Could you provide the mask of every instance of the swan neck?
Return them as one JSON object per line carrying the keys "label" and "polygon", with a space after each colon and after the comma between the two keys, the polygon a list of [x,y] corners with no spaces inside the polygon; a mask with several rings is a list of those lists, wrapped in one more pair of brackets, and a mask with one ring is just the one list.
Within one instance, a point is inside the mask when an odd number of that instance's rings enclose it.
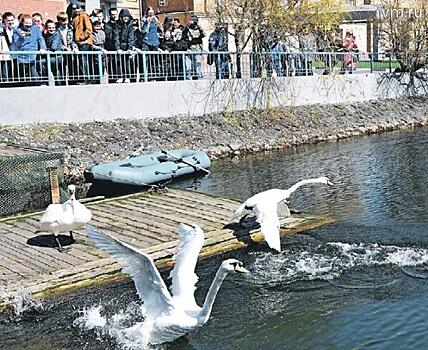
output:
{"label": "swan neck", "polygon": [[218,292],[224,280],[228,273],[220,266],[210,287],[208,292],[203,306],[201,311],[200,318],[201,323],[205,323],[208,319],[211,313],[214,302]]}
{"label": "swan neck", "polygon": [[287,190],[289,193],[290,194],[297,190],[300,187],[304,185],[317,182],[317,179],[305,179],[307,180],[302,180],[298,182],[292,186]]}
{"label": "swan neck", "polygon": [[74,192],[73,194],[71,194],[69,198],[70,200],[70,201],[74,202],[76,199]]}

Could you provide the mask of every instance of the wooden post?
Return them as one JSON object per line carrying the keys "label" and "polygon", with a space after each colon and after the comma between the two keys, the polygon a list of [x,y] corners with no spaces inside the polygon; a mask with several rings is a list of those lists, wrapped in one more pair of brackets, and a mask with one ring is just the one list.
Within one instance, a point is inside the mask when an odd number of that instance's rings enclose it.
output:
{"label": "wooden post", "polygon": [[58,169],[54,169],[49,172],[50,183],[51,187],[51,200],[53,204],[57,204],[60,203],[60,193],[58,179]]}

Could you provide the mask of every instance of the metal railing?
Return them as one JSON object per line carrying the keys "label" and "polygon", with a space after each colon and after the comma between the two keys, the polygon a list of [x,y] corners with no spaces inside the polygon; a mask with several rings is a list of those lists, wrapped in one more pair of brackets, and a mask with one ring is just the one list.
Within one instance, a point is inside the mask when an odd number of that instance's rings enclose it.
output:
{"label": "metal railing", "polygon": [[153,52],[146,51],[116,52],[89,51],[77,52],[58,52],[20,51],[18,52],[0,52],[0,87],[14,86],[45,85],[101,84],[109,83],[160,81],[172,80],[215,79],[300,76],[317,74],[350,73],[363,73],[379,71],[393,71],[397,64],[390,55],[382,53],[334,52],[297,52],[293,53],[275,52]]}

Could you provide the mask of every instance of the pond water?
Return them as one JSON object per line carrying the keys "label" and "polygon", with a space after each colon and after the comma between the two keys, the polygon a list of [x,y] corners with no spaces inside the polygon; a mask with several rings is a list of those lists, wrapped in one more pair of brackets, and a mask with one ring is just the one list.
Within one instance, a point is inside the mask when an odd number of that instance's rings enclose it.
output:
{"label": "pond water", "polygon": [[[262,244],[199,262],[196,271],[200,278],[196,294],[198,302],[202,302],[220,262],[227,257],[237,257],[252,272],[248,275],[231,275],[227,277],[216,300],[210,320],[204,327],[182,339],[161,348],[172,349],[382,349],[427,349],[428,343],[428,128],[410,130],[307,146],[285,151],[267,153],[212,162],[212,175],[201,180],[199,191],[242,199],[262,190],[275,187],[287,188],[300,179],[328,175],[334,184],[333,188],[320,185],[302,187],[291,196],[291,207],[305,212],[333,216],[335,223],[301,234],[282,238],[282,253],[275,253]],[[36,305],[18,301],[19,315],[3,315],[0,321],[1,349],[120,349],[116,330],[140,318],[133,282],[125,281],[100,288],[93,288],[60,298],[48,304]],[[195,185],[191,178],[173,184],[180,189]]]}

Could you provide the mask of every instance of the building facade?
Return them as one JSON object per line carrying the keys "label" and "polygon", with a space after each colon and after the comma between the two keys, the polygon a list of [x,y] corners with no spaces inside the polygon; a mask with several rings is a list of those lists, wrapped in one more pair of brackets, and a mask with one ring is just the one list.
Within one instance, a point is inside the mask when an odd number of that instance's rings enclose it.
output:
{"label": "building facade", "polygon": [[67,5],[67,0],[0,0],[0,14],[8,11],[12,12],[17,17],[20,13],[31,14],[37,12],[41,14],[44,20],[51,19],[56,19],[57,12],[64,11]]}

